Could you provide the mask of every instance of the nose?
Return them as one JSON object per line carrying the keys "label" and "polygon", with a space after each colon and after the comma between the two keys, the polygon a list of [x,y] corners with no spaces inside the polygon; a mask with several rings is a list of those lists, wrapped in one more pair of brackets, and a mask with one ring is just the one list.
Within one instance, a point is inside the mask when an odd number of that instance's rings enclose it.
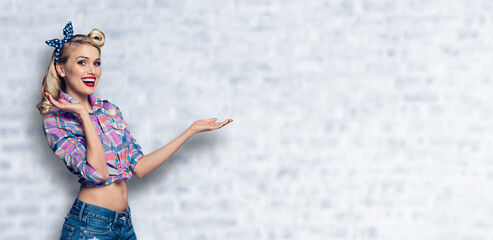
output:
{"label": "nose", "polygon": [[88,72],[90,74],[95,74],[95,66],[91,64],[89,67]]}

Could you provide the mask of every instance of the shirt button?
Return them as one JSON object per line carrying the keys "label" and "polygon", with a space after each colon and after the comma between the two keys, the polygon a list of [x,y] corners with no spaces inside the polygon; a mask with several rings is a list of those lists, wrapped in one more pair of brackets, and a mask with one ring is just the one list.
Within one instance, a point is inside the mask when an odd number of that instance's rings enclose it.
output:
{"label": "shirt button", "polygon": [[117,112],[113,109],[110,109],[108,112],[108,114],[113,115],[117,114],[115,113]]}

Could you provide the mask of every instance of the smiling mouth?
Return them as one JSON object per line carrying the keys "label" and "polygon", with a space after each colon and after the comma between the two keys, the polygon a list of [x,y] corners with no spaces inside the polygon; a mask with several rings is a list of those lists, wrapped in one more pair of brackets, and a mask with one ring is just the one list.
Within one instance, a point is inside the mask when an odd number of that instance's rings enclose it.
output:
{"label": "smiling mouth", "polygon": [[83,78],[82,80],[85,85],[89,87],[94,87],[95,85],[95,78]]}

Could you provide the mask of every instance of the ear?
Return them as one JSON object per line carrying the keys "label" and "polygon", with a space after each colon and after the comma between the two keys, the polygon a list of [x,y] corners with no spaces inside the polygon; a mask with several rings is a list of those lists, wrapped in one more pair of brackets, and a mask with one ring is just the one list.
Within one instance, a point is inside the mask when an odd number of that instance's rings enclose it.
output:
{"label": "ear", "polygon": [[55,66],[57,72],[61,77],[65,77],[65,73],[63,65],[59,63],[56,63]]}

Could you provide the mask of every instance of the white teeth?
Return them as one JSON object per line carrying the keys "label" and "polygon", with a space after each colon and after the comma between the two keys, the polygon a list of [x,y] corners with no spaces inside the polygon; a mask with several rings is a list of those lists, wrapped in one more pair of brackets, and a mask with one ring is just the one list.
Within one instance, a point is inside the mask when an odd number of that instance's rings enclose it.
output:
{"label": "white teeth", "polygon": [[95,79],[85,79],[82,81],[89,83],[94,83],[95,81]]}

